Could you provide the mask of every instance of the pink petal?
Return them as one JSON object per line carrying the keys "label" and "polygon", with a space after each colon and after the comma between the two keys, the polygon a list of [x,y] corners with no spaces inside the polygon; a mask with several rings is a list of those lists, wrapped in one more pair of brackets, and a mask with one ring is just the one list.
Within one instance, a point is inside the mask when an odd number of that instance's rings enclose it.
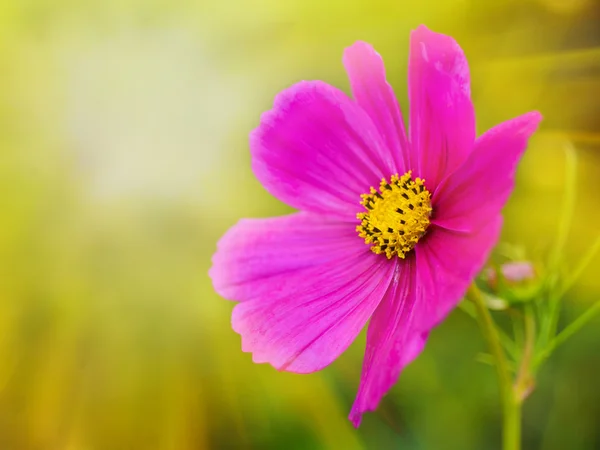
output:
{"label": "pink petal", "polygon": [[499,214],[480,229],[472,233],[459,232],[433,226],[423,240],[418,243],[416,248],[418,285],[421,295],[419,329],[428,330],[440,323],[452,309],[456,307],[465,294],[468,287],[483,267],[487,260],[500,235],[502,218]]}
{"label": "pink petal", "polygon": [[278,369],[301,373],[313,372],[327,366],[347,348],[363,327],[381,300],[393,275],[394,264],[375,254],[358,238],[352,225],[338,222],[324,221],[312,214],[300,213],[281,218],[241,221],[222,238],[210,272],[216,291],[229,298],[244,301],[234,308],[232,319],[233,329],[242,336],[242,350],[253,353],[253,361],[259,363],[268,362]]}
{"label": "pink petal", "polygon": [[375,410],[381,399],[396,382],[402,370],[422,352],[431,329],[437,325],[461,300],[469,285],[483,266],[499,235],[502,217],[498,216],[495,220],[476,233],[460,233],[433,227],[415,249],[417,257],[409,258],[398,266],[391,284],[371,320],[367,336],[367,345],[360,387],[349,417],[355,426],[359,426],[362,413]]}
{"label": "pink petal", "polygon": [[432,201],[434,208],[434,223],[445,228],[468,231],[476,229],[499,214],[514,187],[514,180],[517,164],[527,146],[528,140],[537,128],[542,116],[538,112],[531,112],[496,126],[477,139],[474,150],[467,160],[459,169],[444,180],[434,195]]}
{"label": "pink petal", "polygon": [[274,108],[263,115],[259,127],[251,134],[250,143],[254,173],[269,192],[294,208],[333,216],[354,221],[356,213],[360,210],[360,195],[379,183],[382,178],[397,172],[394,159],[367,113],[341,91],[320,81],[303,81],[283,91],[276,97]]}
{"label": "pink petal", "polygon": [[353,95],[356,101],[369,115],[377,127],[396,163],[397,171],[401,174],[407,171],[411,166],[409,149],[403,120],[398,103],[391,85],[387,82],[384,64],[380,55],[367,43],[359,41],[346,49],[344,53],[343,62],[349,77]]}
{"label": "pink petal", "polygon": [[410,123],[411,144],[418,157],[419,162],[417,175],[425,179],[427,188],[433,192],[442,179],[462,163],[473,148],[475,137],[475,119],[473,106],[470,97],[470,79],[467,61],[462,50],[451,37],[432,32],[424,26],[419,26],[411,35],[409,67]]}
{"label": "pink petal", "polygon": [[418,305],[417,301],[418,291],[416,275],[416,262],[414,257],[397,264],[394,279],[372,318],[368,328],[365,356],[359,389],[349,417],[354,426],[358,427],[363,413],[367,411],[374,411],[382,398],[396,382],[403,368],[411,362],[420,354],[424,347],[428,336],[428,332],[422,332],[414,328],[413,324],[415,316],[418,312]]}
{"label": "pink petal", "polygon": [[227,231],[217,244],[217,251],[212,257],[213,265],[209,272],[216,292],[225,298],[237,301],[245,301],[262,298],[274,290],[283,290],[298,283],[305,283],[301,271],[313,268],[316,263],[335,262],[343,254],[362,254],[368,251],[368,246],[358,237],[353,225],[335,220],[328,220],[311,213],[296,213],[287,216],[263,219],[243,219]]}

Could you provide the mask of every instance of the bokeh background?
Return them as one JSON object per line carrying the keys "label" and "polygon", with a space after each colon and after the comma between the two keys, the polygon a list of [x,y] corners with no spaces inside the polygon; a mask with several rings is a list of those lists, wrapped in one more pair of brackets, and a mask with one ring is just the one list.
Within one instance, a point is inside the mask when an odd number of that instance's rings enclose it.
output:
{"label": "bokeh background", "polygon": [[[277,215],[290,211],[266,193],[250,172],[247,136],[278,91],[302,79],[320,79],[349,90],[341,62],[342,49],[359,39],[371,42],[385,58],[390,80],[407,112],[406,77],[409,31],[421,23],[457,38],[470,60],[479,131],[528,110],[538,109],[546,117],[519,169],[517,190],[506,209],[503,242],[521,247],[533,260],[543,261],[556,237],[565,178],[564,146],[573,145],[579,157],[575,219],[563,263],[570,268],[598,235],[600,216],[600,4],[592,0],[440,0],[436,1],[360,0],[1,0],[0,15],[0,450],[365,449],[499,449],[500,418],[494,369],[475,361],[484,346],[475,322],[459,310],[434,332],[426,350],[406,371],[376,413],[367,415],[358,431],[346,419],[359,379],[364,338],[322,373],[307,375],[280,374],[267,365],[254,365],[230,326],[232,304],[214,294],[207,273],[218,237],[240,218]],[[600,320],[596,319],[555,353],[542,372],[524,412],[524,449],[600,449]],[[562,325],[600,298],[600,262],[596,258],[566,297]]]}

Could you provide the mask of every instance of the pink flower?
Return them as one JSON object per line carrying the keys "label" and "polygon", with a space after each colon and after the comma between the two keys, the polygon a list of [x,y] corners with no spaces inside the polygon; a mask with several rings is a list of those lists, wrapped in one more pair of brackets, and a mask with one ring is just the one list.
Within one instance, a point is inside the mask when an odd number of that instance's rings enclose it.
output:
{"label": "pink flower", "polygon": [[455,40],[421,26],[411,34],[409,69],[410,123],[408,136],[394,92],[387,82],[382,58],[366,43],[358,42],[345,50],[343,61],[350,79],[354,101],[339,90],[321,81],[303,81],[281,92],[250,138],[253,172],[270,193],[301,212],[282,217],[241,220],[220,239],[210,272],[217,293],[240,303],[233,309],[232,328],[242,336],[242,351],[251,352],[255,363],[269,363],[279,370],[306,374],[322,369],[343,353],[370,319],[362,375],[350,419],[358,427],[363,412],[374,410],[404,369],[423,349],[430,331],[457,305],[498,239],[501,226],[501,210],[513,188],[516,166],[542,116],[534,111],[503,123],[476,138],[467,60]]}

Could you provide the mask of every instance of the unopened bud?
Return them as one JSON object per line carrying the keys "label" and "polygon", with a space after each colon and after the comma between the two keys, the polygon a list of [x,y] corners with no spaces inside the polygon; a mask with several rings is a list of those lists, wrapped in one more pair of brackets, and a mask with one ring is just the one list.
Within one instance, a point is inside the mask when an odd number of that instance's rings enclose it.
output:
{"label": "unopened bud", "polygon": [[[527,261],[516,261],[514,262],[510,262],[503,264],[500,268],[503,277],[507,284],[512,285],[521,283],[521,282],[534,279],[536,275],[533,265]],[[495,288],[498,283],[498,278],[496,269],[492,268],[489,268],[483,272],[484,278],[490,286]]]}
{"label": "unopened bud", "polygon": [[531,262],[525,261],[514,261],[503,264],[498,268],[488,268],[482,274],[483,279],[489,287],[493,296],[502,299],[510,304],[526,302],[535,296],[539,288],[539,283],[536,282],[537,276],[536,270]]}

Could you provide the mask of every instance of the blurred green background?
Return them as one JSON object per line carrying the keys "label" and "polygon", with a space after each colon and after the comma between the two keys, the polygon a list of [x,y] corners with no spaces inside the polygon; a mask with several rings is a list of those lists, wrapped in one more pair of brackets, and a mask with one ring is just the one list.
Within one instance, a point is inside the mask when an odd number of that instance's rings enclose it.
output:
{"label": "blurred green background", "polygon": [[[564,183],[564,146],[572,143],[579,156],[576,215],[564,263],[571,266],[599,233],[600,211],[600,5],[593,0],[448,0],[413,2],[395,0],[180,0],[4,0],[0,1],[0,409],[0,450],[356,449],[499,449],[500,416],[494,370],[474,360],[484,346],[475,323],[459,310],[434,332],[426,351],[406,371],[375,414],[368,414],[358,431],[346,419],[358,384],[364,337],[323,373],[309,375],[278,373],[269,366],[253,364],[229,325],[232,304],[214,294],[207,273],[217,238],[240,218],[283,214],[289,210],[267,194],[250,172],[247,136],[278,91],[301,79],[320,79],[349,90],[341,62],[342,49],[359,39],[371,42],[385,58],[389,78],[407,113],[406,77],[409,31],[422,22],[434,30],[455,36],[470,60],[479,131],[528,110],[538,109],[546,117],[519,169],[517,189],[505,212],[503,241],[524,247],[532,259],[545,257],[555,238]],[[600,322],[597,318],[552,356],[524,410],[524,449],[600,449]],[[600,262],[597,258],[566,297],[563,320],[571,320],[600,295]]]}

